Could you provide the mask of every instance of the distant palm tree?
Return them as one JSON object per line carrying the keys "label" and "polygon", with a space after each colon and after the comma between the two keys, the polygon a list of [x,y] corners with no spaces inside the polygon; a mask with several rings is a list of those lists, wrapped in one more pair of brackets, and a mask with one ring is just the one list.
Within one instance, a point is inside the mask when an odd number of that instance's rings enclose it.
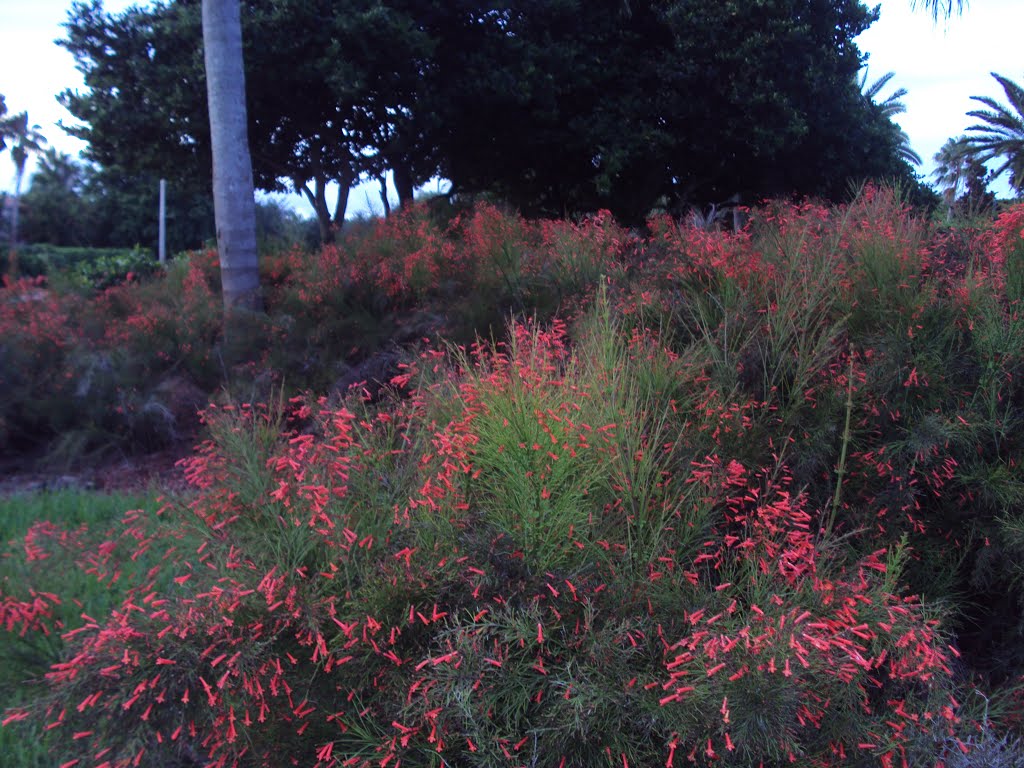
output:
{"label": "distant palm tree", "polygon": [[858,81],[858,86],[864,98],[879,108],[883,117],[890,121],[897,132],[898,145],[897,150],[900,158],[914,165],[920,165],[922,161],[919,155],[911,148],[909,136],[896,123],[892,122],[895,116],[906,112],[906,105],[902,100],[908,93],[905,88],[898,88],[882,101],[877,100],[882,90],[896,74],[890,71],[869,85],[868,80],[868,70],[865,65]]}
{"label": "distant palm tree", "polygon": [[1002,87],[1009,102],[1009,108],[992,98],[973,96],[972,99],[985,105],[988,109],[971,111],[967,114],[984,122],[969,127],[968,131],[976,132],[970,140],[976,155],[982,162],[999,158],[1004,162],[993,172],[993,178],[1009,171],[1011,184],[1018,193],[1024,193],[1024,88],[1013,81],[996,73],[991,74]]}
{"label": "distant palm tree", "polygon": [[87,215],[85,211],[88,205],[82,196],[86,179],[84,168],[70,156],[51,147],[38,157],[34,171],[26,185],[22,198],[19,233],[27,242],[45,242],[57,245],[81,245],[85,239]]}
{"label": "distant palm tree", "polygon": [[82,169],[76,161],[68,154],[59,152],[52,147],[47,149],[38,159],[38,164],[30,182],[33,187],[37,185],[74,191],[82,181]]}
{"label": "distant palm tree", "polygon": [[6,115],[7,109],[4,95],[0,93],[0,152],[6,149],[6,142],[8,138],[8,131]]}
{"label": "distant palm tree", "polygon": [[954,9],[957,14],[961,14],[968,5],[968,0],[911,0],[911,7],[915,9],[920,6],[932,14],[934,20],[937,21],[940,17],[949,18],[954,14]]}
{"label": "distant palm tree", "polygon": [[932,175],[949,203],[954,202],[959,196],[965,183],[970,164],[970,160],[974,150],[970,139],[965,136],[948,139],[933,157],[936,167]]}
{"label": "distant palm tree", "polygon": [[22,112],[3,120],[1,134],[11,142],[9,149],[15,168],[14,204],[12,210],[11,233],[11,245],[16,245],[18,241],[18,219],[21,188],[28,159],[31,154],[40,153],[46,144],[46,139],[41,135],[39,125],[30,125],[27,112]]}

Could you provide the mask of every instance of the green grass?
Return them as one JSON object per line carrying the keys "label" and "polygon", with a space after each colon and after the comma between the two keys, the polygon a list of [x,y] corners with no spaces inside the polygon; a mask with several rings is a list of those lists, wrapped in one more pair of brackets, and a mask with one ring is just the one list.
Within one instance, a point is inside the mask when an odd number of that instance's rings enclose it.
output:
{"label": "green grass", "polygon": [[[102,622],[122,601],[132,583],[164,559],[174,547],[163,544],[168,525],[156,514],[162,505],[155,493],[112,494],[75,490],[17,495],[0,499],[0,602],[8,597],[31,600],[31,592],[60,594],[60,603],[52,607],[52,625],[68,630],[84,625],[83,613]],[[65,648],[60,629],[20,633],[18,628],[0,624],[0,711],[26,704],[38,696],[38,681],[50,665],[61,660]],[[0,754],[6,767],[25,768],[53,765],[44,723],[34,720],[12,723],[0,730]],[[53,523],[37,530],[36,540],[47,554],[44,560],[28,556],[25,537],[36,523]],[[126,550],[137,545],[139,540],[124,534],[128,528],[149,534],[151,546],[140,548],[141,554],[133,561]],[[128,511],[143,510],[134,526],[120,526]],[[99,552],[110,552],[108,561]],[[114,579],[113,574],[120,569],[121,577]]]}
{"label": "green grass", "polygon": [[156,494],[109,494],[78,490],[61,490],[50,492],[19,494],[0,499],[0,539],[6,544],[13,538],[22,537],[33,523],[43,520],[58,523],[66,527],[109,525],[120,519],[126,510],[151,506],[156,502]]}

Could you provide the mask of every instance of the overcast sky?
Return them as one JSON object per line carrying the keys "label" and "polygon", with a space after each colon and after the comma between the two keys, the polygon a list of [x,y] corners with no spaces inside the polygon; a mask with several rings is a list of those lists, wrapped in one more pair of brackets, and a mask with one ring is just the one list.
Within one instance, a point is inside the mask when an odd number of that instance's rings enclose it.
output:
{"label": "overcast sky", "polygon": [[[1020,31],[1024,26],[1024,0],[972,0],[962,16],[936,24],[924,10],[911,11],[911,0],[881,0],[881,19],[857,40],[862,50],[869,53],[869,78],[872,82],[889,71],[896,72],[882,98],[898,87],[907,88],[907,112],[897,118],[915,149],[925,160],[923,171],[929,174],[933,166],[931,158],[946,139],[962,134],[972,121],[965,113],[979,106],[969,98],[974,95],[991,96],[1005,102],[1002,91],[989,72],[997,72],[1019,82],[1024,81],[1024,56],[1020,42]],[[81,87],[82,80],[67,52],[53,43],[60,36],[71,0],[0,0],[0,93],[4,94],[9,112],[28,110],[31,119],[56,148],[74,155],[82,146],[55,126],[58,120],[72,120],[56,102],[54,96],[65,88]],[[13,168],[6,153],[0,161],[0,188],[13,189]],[[357,190],[351,198],[350,209],[366,205],[366,193]],[[106,10],[119,10],[131,4],[126,0],[106,0]],[[995,189],[1001,194],[1009,192],[1005,181]]]}

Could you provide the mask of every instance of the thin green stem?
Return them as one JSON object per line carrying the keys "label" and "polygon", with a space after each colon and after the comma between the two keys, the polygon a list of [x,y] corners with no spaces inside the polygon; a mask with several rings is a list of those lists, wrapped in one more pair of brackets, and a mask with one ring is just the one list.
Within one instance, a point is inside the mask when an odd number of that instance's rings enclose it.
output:
{"label": "thin green stem", "polygon": [[847,452],[850,441],[850,428],[853,405],[853,355],[851,349],[849,357],[848,379],[847,386],[847,397],[845,405],[845,419],[840,456],[836,471],[836,483],[831,507],[824,533],[824,538],[828,539],[831,535],[841,501],[843,484],[846,473]]}

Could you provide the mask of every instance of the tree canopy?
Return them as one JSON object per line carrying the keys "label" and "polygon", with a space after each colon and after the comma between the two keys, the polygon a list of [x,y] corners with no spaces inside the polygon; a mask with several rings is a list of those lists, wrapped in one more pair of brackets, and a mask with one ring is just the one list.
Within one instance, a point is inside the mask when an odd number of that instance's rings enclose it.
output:
{"label": "tree canopy", "polygon": [[[107,168],[76,162],[67,156],[48,151],[40,159],[21,199],[23,212],[22,235],[25,242],[44,242],[62,246],[129,247],[137,245],[156,251],[158,234],[159,175],[136,172],[117,166]],[[172,252],[201,248],[215,236],[212,202],[208,189],[175,181],[169,185],[166,208],[168,227],[168,248]]]}
{"label": "tree canopy", "polygon": [[498,189],[524,209],[548,213],[608,207],[629,220],[660,202],[678,206],[741,195],[745,200],[780,194],[810,194],[834,198],[846,195],[849,181],[873,177],[914,177],[899,155],[900,135],[883,108],[862,97],[855,79],[863,58],[853,40],[878,17],[857,0],[728,0],[711,4],[685,0],[623,3],[617,0],[541,2],[522,0],[481,16],[463,12],[464,25],[448,24],[441,34],[440,105],[447,131],[442,138],[442,169],[458,188]]}
{"label": "tree canopy", "polygon": [[[628,221],[640,218],[652,207],[793,193],[833,198],[845,196],[850,182],[872,177],[915,179],[900,149],[903,137],[885,108],[861,94],[856,77],[864,61],[854,39],[878,17],[859,0],[590,0],[245,0],[242,4],[250,140],[257,188],[301,190],[316,210],[324,240],[343,215],[344,194],[336,211],[327,211],[325,188],[332,181],[345,190],[358,180],[392,171],[402,199],[434,174],[446,176],[456,192],[497,194],[528,213],[553,214],[609,208]],[[61,100],[80,123],[70,131],[89,142],[89,157],[102,164],[204,179],[209,153],[198,0],[175,0],[109,15],[98,0],[73,5],[64,44],[84,74],[86,89],[62,94]]]}

